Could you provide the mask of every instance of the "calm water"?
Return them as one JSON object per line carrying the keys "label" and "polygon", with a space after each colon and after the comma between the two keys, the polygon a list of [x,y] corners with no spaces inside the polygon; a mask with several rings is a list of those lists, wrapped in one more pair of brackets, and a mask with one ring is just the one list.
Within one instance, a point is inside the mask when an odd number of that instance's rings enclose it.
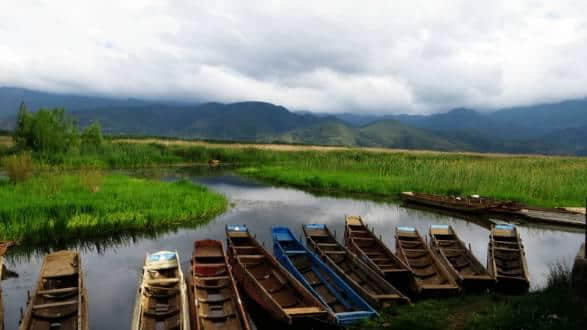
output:
{"label": "calm water", "polygon": [[[145,253],[166,249],[177,249],[182,257],[182,266],[187,270],[194,240],[208,238],[224,240],[224,225],[231,223],[246,224],[249,228],[266,247],[271,248],[270,226],[275,225],[290,226],[298,235],[302,234],[301,225],[307,223],[324,223],[337,232],[337,238],[341,241],[344,230],[344,215],[349,214],[359,214],[394,249],[393,233],[395,226],[402,225],[414,226],[422,233],[426,233],[431,224],[451,224],[465,242],[470,242],[476,256],[485,264],[489,230],[473,222],[431,212],[404,208],[397,204],[329,197],[317,197],[305,192],[293,189],[273,187],[257,183],[229,174],[219,173],[211,176],[187,175],[192,179],[228,196],[233,205],[231,209],[208,224],[197,228],[184,229],[143,237],[130,237],[114,238],[107,242],[83,244],[77,247],[81,252],[89,299],[90,327],[97,330],[129,329],[138,276],[144,261]],[[562,260],[570,263],[582,242],[583,234],[542,228],[520,226],[519,230],[525,245],[533,289],[543,286],[549,263]],[[17,329],[20,307],[25,308],[27,290],[33,290],[38,275],[43,252],[37,251],[24,255],[15,251],[7,256],[8,268],[18,273],[19,277],[8,279],[2,282],[6,320],[6,329]],[[264,319],[262,314],[254,316],[254,320]]]}

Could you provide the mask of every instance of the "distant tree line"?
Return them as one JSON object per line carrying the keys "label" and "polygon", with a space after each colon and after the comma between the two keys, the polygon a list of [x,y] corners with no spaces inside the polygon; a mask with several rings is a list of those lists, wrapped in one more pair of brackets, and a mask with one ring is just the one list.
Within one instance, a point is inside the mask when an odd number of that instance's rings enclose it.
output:
{"label": "distant tree line", "polygon": [[70,116],[68,116],[63,108],[46,109],[42,108],[38,111],[33,113],[29,111],[24,103],[21,103],[18,111],[16,127],[13,133],[13,138],[16,148],[20,150],[30,150],[34,152],[45,153],[65,153],[78,151],[81,149],[96,148],[102,145],[103,141],[103,137],[100,124],[96,122],[85,128],[81,133],[76,121]]}

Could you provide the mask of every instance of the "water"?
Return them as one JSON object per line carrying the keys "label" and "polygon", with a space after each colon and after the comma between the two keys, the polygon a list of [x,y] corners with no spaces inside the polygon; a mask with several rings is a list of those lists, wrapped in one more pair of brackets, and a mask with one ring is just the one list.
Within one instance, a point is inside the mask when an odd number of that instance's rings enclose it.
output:
{"label": "water", "polygon": [[[344,216],[348,214],[359,214],[394,249],[395,243],[393,237],[395,227],[399,225],[415,226],[421,233],[426,233],[431,224],[451,224],[464,241],[471,244],[472,250],[481,262],[485,264],[489,232],[488,228],[470,221],[426,211],[403,208],[399,204],[329,197],[318,197],[300,190],[267,186],[234,175],[218,173],[212,176],[186,175],[194,180],[228,196],[233,206],[229,211],[207,224],[197,228],[179,229],[175,231],[159,233],[154,237],[118,237],[106,242],[90,242],[77,247],[81,253],[89,299],[89,313],[91,330],[129,329],[139,273],[144,262],[145,253],[166,249],[178,249],[186,272],[194,240],[206,238],[225,240],[224,225],[230,223],[247,224],[251,232],[271,250],[271,225],[289,226],[298,235],[302,235],[301,225],[307,223],[324,223],[337,233],[337,239],[342,240],[344,229]],[[543,286],[549,263],[562,260],[570,263],[584,238],[583,234],[535,227],[518,227],[525,246],[533,289]],[[20,307],[25,308],[27,290],[33,290],[37,279],[43,252],[39,251],[24,256],[11,252],[7,257],[8,269],[18,272],[19,276],[2,282],[6,329],[17,329]],[[257,315],[254,319],[263,319],[264,315]]]}

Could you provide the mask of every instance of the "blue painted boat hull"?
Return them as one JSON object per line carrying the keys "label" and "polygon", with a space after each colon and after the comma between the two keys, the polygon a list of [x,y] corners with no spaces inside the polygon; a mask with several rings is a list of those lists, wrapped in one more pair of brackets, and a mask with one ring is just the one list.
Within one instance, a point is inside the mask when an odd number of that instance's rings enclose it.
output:
{"label": "blue painted boat hull", "polygon": [[349,325],[361,320],[377,315],[376,311],[366,302],[341,278],[313,253],[301,244],[287,227],[273,227],[272,230],[274,254],[278,261],[327,307],[335,323],[339,325]]}

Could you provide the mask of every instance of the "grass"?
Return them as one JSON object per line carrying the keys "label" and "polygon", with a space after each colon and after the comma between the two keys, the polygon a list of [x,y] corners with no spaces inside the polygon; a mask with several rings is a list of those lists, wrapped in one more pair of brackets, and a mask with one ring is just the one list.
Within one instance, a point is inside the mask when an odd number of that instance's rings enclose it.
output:
{"label": "grass", "polygon": [[415,191],[444,194],[476,194],[501,199],[512,200],[531,205],[549,207],[582,207],[587,191],[587,158],[512,155],[468,154],[370,149],[352,149],[323,147],[280,145],[211,144],[204,142],[142,139],[108,141],[100,148],[61,155],[33,155],[35,162],[68,169],[89,166],[95,168],[133,168],[150,167],[181,163],[205,163],[211,159],[239,165],[239,173],[278,184],[293,186],[303,189],[332,194],[361,194],[396,198],[401,191]]}
{"label": "grass", "polygon": [[421,301],[409,306],[383,310],[377,318],[365,321],[356,327],[362,329],[379,329],[383,328],[398,329],[425,329],[429,330],[446,329],[480,330],[491,329],[513,330],[518,329],[584,329],[586,320],[581,306],[575,302],[570,294],[569,280],[570,270],[568,266],[559,263],[551,266],[548,278],[549,285],[544,289],[521,296],[507,296],[494,294],[463,296],[440,300],[429,300]]}
{"label": "grass", "polygon": [[444,194],[476,194],[541,206],[582,206],[587,192],[587,159],[568,157],[506,157],[448,154],[377,153],[357,151],[332,151],[330,152],[302,152],[288,160],[280,163],[264,163],[251,165],[241,169],[240,173],[276,183],[289,185],[311,190],[395,196],[402,191],[414,191]]}
{"label": "grass", "polygon": [[6,182],[0,184],[0,220],[0,240],[13,239],[20,240],[33,244],[55,243],[73,238],[78,239],[93,239],[97,237],[120,233],[139,232],[201,224],[212,218],[225,210],[228,203],[224,196],[185,181],[171,183],[134,178],[120,175],[109,175],[102,178],[83,178],[81,174],[67,174],[51,173],[35,177],[16,185]]}

